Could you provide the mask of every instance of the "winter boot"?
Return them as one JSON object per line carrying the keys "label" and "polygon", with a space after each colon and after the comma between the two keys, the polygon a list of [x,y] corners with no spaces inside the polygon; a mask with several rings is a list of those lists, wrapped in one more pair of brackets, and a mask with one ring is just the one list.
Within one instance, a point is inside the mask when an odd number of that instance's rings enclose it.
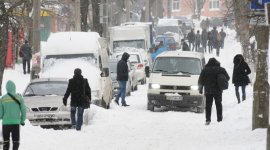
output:
{"label": "winter boot", "polygon": [[206,124],[204,125],[209,125],[211,121],[206,121]]}
{"label": "winter boot", "polygon": [[14,141],[13,144],[13,150],[18,150],[19,149],[19,145],[20,145],[19,141]]}
{"label": "winter boot", "polygon": [[244,95],[242,95],[242,101],[245,101],[246,100],[246,96]]}
{"label": "winter boot", "polygon": [[119,104],[118,100],[114,100],[114,101],[118,106]]}
{"label": "winter boot", "polygon": [[8,140],[9,141],[4,141],[3,144],[3,150],[9,150],[10,145],[10,141]]}
{"label": "winter boot", "polygon": [[240,102],[240,96],[238,92],[237,91],[236,96],[238,101],[238,105]]}

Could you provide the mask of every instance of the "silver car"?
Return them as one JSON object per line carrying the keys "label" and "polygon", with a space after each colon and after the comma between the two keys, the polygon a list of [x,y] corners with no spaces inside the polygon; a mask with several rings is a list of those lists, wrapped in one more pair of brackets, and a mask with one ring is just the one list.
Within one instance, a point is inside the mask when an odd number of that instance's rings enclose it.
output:
{"label": "silver car", "polygon": [[[70,105],[64,106],[63,103],[63,95],[65,94],[68,84],[68,79],[62,78],[43,78],[41,79],[36,79],[31,81],[27,86],[22,96],[25,102],[25,105],[27,110],[27,114],[26,118],[30,121],[32,125],[39,125],[44,128],[64,126],[69,127],[71,126],[70,111]],[[68,99],[68,104],[70,103],[70,99]]]}
{"label": "silver car", "polygon": [[[138,82],[136,74],[136,67],[131,65],[131,64],[128,60],[127,65],[128,63],[129,77],[126,88],[126,95],[129,96],[130,96],[132,91],[138,90]],[[113,95],[116,96],[118,94],[120,89],[119,84],[118,84],[116,79],[117,75],[117,64],[120,59],[112,58],[113,59],[109,59],[110,68],[112,81],[113,83]]]}

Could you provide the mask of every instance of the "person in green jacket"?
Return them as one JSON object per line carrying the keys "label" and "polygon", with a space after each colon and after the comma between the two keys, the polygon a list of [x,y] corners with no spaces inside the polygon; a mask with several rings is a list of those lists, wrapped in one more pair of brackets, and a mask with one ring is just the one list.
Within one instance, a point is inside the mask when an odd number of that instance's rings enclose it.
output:
{"label": "person in green jacket", "polygon": [[[16,87],[14,83],[10,79],[6,84],[6,89],[8,93],[1,98],[0,101],[0,119],[2,119],[2,124],[3,144],[3,148],[4,150],[8,150],[9,149],[10,141],[10,132],[12,136],[13,146],[13,150],[18,150],[19,146],[20,134],[20,125],[24,126],[25,125],[26,113],[26,108],[24,102],[24,101],[20,95],[16,94]],[[13,98],[17,99],[17,101],[16,102]]]}

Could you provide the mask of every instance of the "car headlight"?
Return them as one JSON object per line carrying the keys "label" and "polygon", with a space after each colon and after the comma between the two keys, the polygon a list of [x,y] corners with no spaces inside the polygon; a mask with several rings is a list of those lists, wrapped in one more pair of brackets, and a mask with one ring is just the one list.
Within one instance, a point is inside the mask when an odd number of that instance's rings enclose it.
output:
{"label": "car headlight", "polygon": [[192,87],[191,85],[191,90],[198,90],[198,85],[193,85]]}
{"label": "car headlight", "polygon": [[64,106],[65,105],[61,106],[59,110],[62,111],[68,111],[69,113],[70,109],[70,105]]}
{"label": "car headlight", "polygon": [[160,89],[160,85],[158,84],[149,84],[149,88],[156,89]]}

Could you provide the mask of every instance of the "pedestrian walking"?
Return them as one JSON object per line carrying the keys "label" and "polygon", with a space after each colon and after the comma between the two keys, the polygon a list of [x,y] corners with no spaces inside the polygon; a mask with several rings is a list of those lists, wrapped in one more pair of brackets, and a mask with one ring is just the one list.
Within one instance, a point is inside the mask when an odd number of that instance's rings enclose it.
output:
{"label": "pedestrian walking", "polygon": [[2,119],[2,126],[3,144],[3,148],[4,150],[8,150],[10,146],[10,134],[12,138],[13,147],[13,150],[17,150],[19,149],[20,141],[20,125],[24,126],[25,125],[26,113],[26,108],[24,102],[24,101],[20,95],[16,94],[16,87],[13,81],[9,80],[6,84],[6,86],[7,94],[3,96],[0,100],[0,119]]}
{"label": "pedestrian walking", "polygon": [[206,29],[206,21],[203,19],[200,25],[200,26],[202,29],[202,30]]}
{"label": "pedestrian walking", "polygon": [[27,65],[27,73],[30,73],[30,62],[32,58],[32,52],[31,48],[28,44],[28,42],[29,41],[25,40],[25,44],[22,45],[20,49],[19,55],[22,59],[23,57],[23,70],[25,75],[26,73],[26,63]]}
{"label": "pedestrian walking", "polygon": [[213,36],[214,42],[214,47],[216,50],[216,43],[218,31],[217,32],[217,27],[215,25],[211,31]]}
{"label": "pedestrian walking", "polygon": [[208,34],[205,28],[202,32],[201,37],[201,38],[202,45],[206,54],[207,51],[207,46]]}
{"label": "pedestrian walking", "polygon": [[212,34],[213,33],[209,31],[208,34],[208,40],[209,54],[211,54],[212,53],[214,44],[214,38]]}
{"label": "pedestrian walking", "polygon": [[[71,108],[71,122],[72,124],[71,129],[75,129],[80,132],[83,121],[83,116],[84,110],[85,108],[89,108],[89,106],[85,106],[83,101],[85,100],[83,95],[85,94],[85,96],[87,96],[91,101],[91,89],[89,85],[88,80],[83,78],[81,69],[77,68],[74,70],[74,74],[73,78],[70,79],[69,82],[66,92],[63,99],[63,103],[66,107],[67,103],[67,100],[70,94],[71,94],[71,100],[70,104]],[[78,111],[77,114],[77,119],[76,121],[75,114],[76,116],[76,111]]]}
{"label": "pedestrian walking", "polygon": [[185,22],[184,22],[181,27],[181,29],[184,34],[184,39],[186,39],[187,38],[186,33],[186,26]]}
{"label": "pedestrian walking", "polygon": [[[195,50],[194,49],[195,37],[194,29],[193,28],[190,32],[190,34],[189,32],[187,38],[189,43],[189,47],[190,51],[191,51]],[[192,50],[191,50],[191,44],[192,46]]]}
{"label": "pedestrian walking", "polygon": [[207,17],[206,22],[206,27],[208,33],[210,26],[210,21]]}
{"label": "pedestrian walking", "polygon": [[203,87],[204,89],[204,93],[206,97],[206,125],[209,125],[211,121],[211,112],[213,101],[214,99],[215,101],[217,113],[217,121],[220,122],[221,122],[223,118],[222,107],[222,92],[223,92],[218,85],[218,76],[219,74],[223,74],[228,81],[229,81],[230,78],[227,72],[224,68],[220,67],[220,63],[214,58],[210,58],[207,64],[203,70],[202,71],[199,78],[198,83],[199,89],[199,93],[203,94]]}
{"label": "pedestrian walking", "polygon": [[195,37],[195,41],[196,47],[195,51],[198,52],[199,47],[200,49],[201,39],[201,35],[199,30],[198,29],[196,36]]}
{"label": "pedestrian walking", "polygon": [[222,49],[224,48],[224,45],[226,34],[223,30],[222,28],[220,33],[222,38],[221,50]]}
{"label": "pedestrian walking", "polygon": [[227,28],[228,24],[228,20],[227,17],[224,17],[223,20],[224,27]]}
{"label": "pedestrian walking", "polygon": [[220,33],[218,33],[217,36],[216,45],[215,43],[216,47],[216,56],[218,56],[219,57],[221,45],[222,45],[222,38]]}
{"label": "pedestrian walking", "polygon": [[189,47],[187,43],[186,43],[184,39],[181,40],[182,47],[182,51],[189,51]]}
{"label": "pedestrian walking", "polygon": [[251,71],[248,65],[244,60],[244,59],[243,55],[239,54],[235,56],[233,61],[234,65],[233,76],[232,83],[233,83],[235,87],[235,91],[238,102],[239,104],[240,102],[239,86],[240,87],[242,87],[242,101],[246,100],[246,93],[245,88],[250,82],[248,75],[252,72]]}
{"label": "pedestrian walking", "polygon": [[116,97],[115,102],[118,106],[119,104],[119,99],[121,96],[122,102],[122,106],[129,106],[131,105],[127,105],[125,100],[126,88],[126,83],[128,80],[128,67],[127,63],[130,56],[129,54],[125,52],[122,56],[121,60],[118,62],[117,67],[117,80],[120,87],[120,90],[117,96]]}

